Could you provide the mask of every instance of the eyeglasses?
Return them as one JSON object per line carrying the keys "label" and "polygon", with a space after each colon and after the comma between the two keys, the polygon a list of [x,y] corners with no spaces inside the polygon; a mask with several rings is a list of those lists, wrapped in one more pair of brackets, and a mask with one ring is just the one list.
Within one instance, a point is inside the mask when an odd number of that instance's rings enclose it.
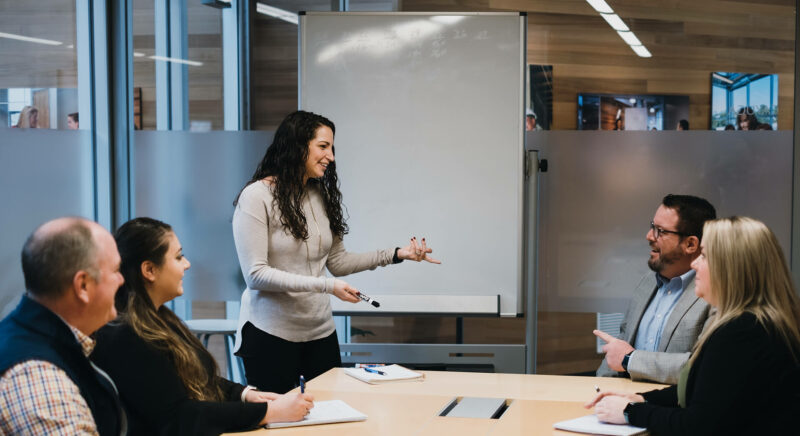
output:
{"label": "eyeglasses", "polygon": [[655,239],[659,239],[663,234],[673,234],[681,236],[685,236],[687,235],[681,232],[668,230],[662,228],[655,225],[653,221],[651,221],[650,224],[650,230],[653,231]]}

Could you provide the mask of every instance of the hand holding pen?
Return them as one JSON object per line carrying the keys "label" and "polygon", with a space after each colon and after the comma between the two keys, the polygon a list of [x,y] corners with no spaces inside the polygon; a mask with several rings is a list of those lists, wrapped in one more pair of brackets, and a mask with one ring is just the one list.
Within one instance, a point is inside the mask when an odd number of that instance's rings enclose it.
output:
{"label": "hand holding pen", "polygon": [[267,412],[260,424],[264,425],[268,423],[281,422],[290,422],[302,420],[314,406],[313,402],[314,398],[312,395],[304,393],[305,387],[305,380],[301,375],[301,393],[289,393],[279,396],[273,400],[268,402]]}

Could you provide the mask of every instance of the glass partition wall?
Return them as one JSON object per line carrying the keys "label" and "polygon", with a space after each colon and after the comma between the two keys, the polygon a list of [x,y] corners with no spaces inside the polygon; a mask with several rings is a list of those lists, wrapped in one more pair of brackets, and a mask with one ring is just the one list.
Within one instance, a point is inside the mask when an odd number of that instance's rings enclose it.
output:
{"label": "glass partition wall", "polygon": [[[600,345],[591,332],[598,327],[614,332],[638,281],[647,272],[646,227],[662,197],[669,192],[703,195],[716,205],[720,215],[747,214],[761,218],[783,235],[781,241],[788,254],[791,219],[791,189],[777,193],[774,186],[791,187],[791,161],[794,97],[795,1],[729,6],[704,2],[682,3],[676,8],[657,2],[644,3],[634,0],[606,0],[628,29],[618,33],[586,1],[540,1],[492,2],[488,6],[467,1],[403,0],[403,11],[496,11],[519,10],[528,14],[527,60],[531,67],[529,108],[549,132],[537,130],[527,133],[527,148],[541,151],[539,158],[548,160],[549,170],[539,174],[538,309],[535,326],[536,372],[547,374],[592,374],[601,363]],[[404,317],[382,318],[351,317],[353,342],[525,343],[524,318],[434,318]],[[719,128],[720,111],[727,124],[734,123],[737,112],[751,107],[759,122],[782,132],[708,132]],[[610,130],[651,130],[658,125],[657,132],[572,132],[588,121],[580,117],[581,95],[603,95],[595,106],[594,125]],[[711,83],[720,72],[746,75],[754,79],[720,90]],[[683,159],[690,160],[679,177],[669,171],[670,165],[680,165]],[[707,132],[675,132],[680,120],[687,120],[690,129]],[[748,182],[778,178],[766,186]],[[640,103],[656,99],[663,103],[655,106]]]}
{"label": "glass partition wall", "polygon": [[[781,192],[748,191],[748,200],[769,198],[764,219],[782,232],[789,220],[786,176],[794,117],[796,1],[772,1],[767,4],[683,3],[670,9],[658,2],[606,0],[628,29],[619,33],[584,1],[536,1],[492,2],[420,0],[332,2],[328,0],[247,2],[249,47],[247,94],[250,132],[222,132],[231,113],[225,108],[227,71],[225,41],[238,35],[224,18],[239,6],[218,9],[193,0],[129,0],[132,28],[131,198],[133,216],[151,215],[173,225],[194,265],[187,275],[185,317],[236,317],[224,301],[237,301],[243,286],[233,248],[230,225],[233,198],[252,172],[282,117],[297,108],[297,28],[291,16],[302,10],[376,10],[482,12],[517,10],[528,13],[527,61],[531,66],[529,109],[540,122],[527,136],[527,149],[537,149],[551,166],[540,175],[538,310],[535,314],[536,372],[550,374],[590,374],[603,358],[591,330],[601,324],[612,331],[625,305],[632,277],[646,273],[645,225],[666,191],[706,195],[722,214],[750,212],[738,192],[718,185],[725,176],[737,180],[743,159],[754,158],[746,171],[768,173]],[[40,222],[60,215],[98,216],[98,190],[111,190],[109,179],[98,176],[92,123],[70,124],[70,113],[92,119],[78,86],[89,77],[77,74],[82,40],[76,18],[90,10],[87,1],[37,0],[14,2],[0,0],[0,131],[0,191],[5,204],[18,206],[0,215],[0,271],[0,316],[8,312],[24,290],[18,257],[25,236]],[[343,330],[354,343],[525,344],[527,318],[351,317]],[[574,132],[581,127],[581,95],[598,96],[591,124],[617,130],[676,129],[674,118],[687,120],[691,132]],[[750,107],[759,122],[779,132],[710,132],[736,122],[737,111]],[[693,172],[670,182],[668,172],[653,178],[648,172],[669,158],[680,159],[693,159]],[[622,217],[596,208],[621,204],[633,212]],[[584,187],[590,187],[594,196],[581,197]],[[599,166],[585,160],[596,155]],[[284,16],[264,6],[289,12]]]}
{"label": "glass partition wall", "polygon": [[70,215],[95,218],[95,188],[92,143],[88,130],[72,130],[80,128],[78,93],[78,66],[76,23],[76,2],[72,0],[33,0],[24,2],[0,1],[0,142],[0,199],[5,206],[0,219],[0,318],[11,311],[24,291],[24,284],[20,263],[20,251],[27,236],[41,223],[59,216]]}

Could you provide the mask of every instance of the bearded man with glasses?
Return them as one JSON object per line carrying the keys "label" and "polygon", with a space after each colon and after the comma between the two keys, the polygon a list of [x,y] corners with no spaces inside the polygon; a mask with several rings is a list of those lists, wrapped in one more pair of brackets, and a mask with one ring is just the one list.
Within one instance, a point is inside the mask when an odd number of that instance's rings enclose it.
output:
{"label": "bearded man with glasses", "polygon": [[592,333],[608,343],[602,348],[606,355],[597,372],[597,376],[629,376],[632,380],[676,384],[681,367],[689,359],[691,350],[711,316],[711,307],[694,293],[694,272],[690,265],[700,253],[700,244],[704,222],[716,218],[715,208],[706,200],[695,196],[670,194],[664,197],[654,216],[646,235],[650,248],[649,267],[654,273],[645,275],[637,287],[620,328],[620,336],[616,338],[597,329]]}

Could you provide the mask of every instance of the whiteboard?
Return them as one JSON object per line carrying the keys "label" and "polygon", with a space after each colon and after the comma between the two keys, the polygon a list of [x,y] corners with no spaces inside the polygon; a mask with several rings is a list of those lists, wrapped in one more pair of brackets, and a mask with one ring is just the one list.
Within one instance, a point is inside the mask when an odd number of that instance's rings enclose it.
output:
{"label": "whiteboard", "polygon": [[524,92],[525,16],[517,13],[426,14],[422,13],[314,13],[300,14],[299,67],[300,108],[324,115],[336,124],[335,147],[337,168],[351,232],[343,239],[348,251],[359,252],[405,245],[410,237],[426,238],[442,265],[407,262],[349,276],[344,280],[384,304],[378,310],[366,304],[352,305],[331,299],[336,313],[424,313],[516,316],[522,312],[524,249],[523,191],[524,173]]}

